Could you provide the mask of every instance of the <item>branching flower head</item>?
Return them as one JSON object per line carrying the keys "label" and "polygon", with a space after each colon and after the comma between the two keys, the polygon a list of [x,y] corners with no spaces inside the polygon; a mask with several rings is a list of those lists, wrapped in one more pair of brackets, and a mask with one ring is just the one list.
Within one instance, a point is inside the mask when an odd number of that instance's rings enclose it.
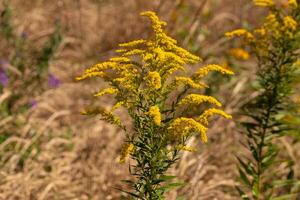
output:
{"label": "branching flower head", "polygon": [[[160,20],[154,12],[149,11],[141,13],[141,15],[147,17],[151,22],[154,35],[151,39],[141,39],[125,43],[119,45],[120,49],[116,50],[118,56],[109,60],[95,65],[85,70],[82,76],[76,78],[79,80],[95,77],[103,79],[109,86],[95,94],[96,98],[105,95],[112,95],[116,101],[111,110],[106,110],[102,108],[95,108],[89,109],[83,114],[98,114],[102,116],[102,119],[119,127],[126,131],[127,130],[121,122],[120,118],[113,113],[118,107],[124,107],[127,111],[133,123],[133,131],[126,132],[126,142],[121,153],[120,161],[125,162],[126,157],[130,155],[138,164],[135,168],[138,175],[140,182],[136,183],[135,191],[138,188],[149,188],[148,194],[159,194],[152,191],[159,187],[145,186],[148,182],[149,177],[145,177],[145,174],[154,173],[155,177],[159,177],[158,172],[162,174],[170,167],[170,163],[174,163],[177,159],[177,155],[180,150],[189,151],[195,151],[186,145],[187,140],[194,135],[199,134],[202,141],[206,143],[208,140],[206,133],[208,129],[208,117],[214,114],[218,114],[226,118],[231,117],[223,111],[219,110],[210,110],[214,106],[221,107],[223,104],[213,97],[201,94],[201,90],[208,87],[203,81],[203,78],[211,72],[217,72],[227,75],[233,75],[232,71],[219,65],[208,65],[201,68],[194,73],[188,73],[185,65],[198,63],[201,59],[197,56],[178,46],[177,41],[168,36],[164,29],[166,22]],[[195,116],[187,115],[182,109],[192,106],[199,107],[200,103],[203,114]],[[252,37],[246,32],[242,32],[246,37]],[[145,199],[159,199],[152,196]],[[137,194],[145,193],[145,191],[137,191]],[[153,185],[160,185],[159,181]]]}

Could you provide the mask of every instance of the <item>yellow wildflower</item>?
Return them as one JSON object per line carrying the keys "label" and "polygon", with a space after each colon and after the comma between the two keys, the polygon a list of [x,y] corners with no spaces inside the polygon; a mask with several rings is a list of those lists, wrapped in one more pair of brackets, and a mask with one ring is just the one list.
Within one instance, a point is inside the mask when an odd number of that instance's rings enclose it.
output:
{"label": "yellow wildflower", "polygon": [[202,83],[197,83],[189,77],[175,77],[175,85],[177,85],[177,83],[184,83],[182,84],[192,87],[190,88],[201,89],[209,87],[206,84]]}
{"label": "yellow wildflower", "polygon": [[150,88],[148,89],[153,89],[157,90],[161,88],[161,78],[158,72],[154,71],[155,72],[149,72],[145,78],[144,78],[148,87]]}
{"label": "yellow wildflower", "polygon": [[89,73],[84,73],[82,76],[78,77],[76,77],[76,80],[83,80],[87,78],[96,77],[104,77],[105,73],[103,72],[87,72]]}
{"label": "yellow wildflower", "polygon": [[254,32],[260,35],[261,36],[267,35],[266,34],[266,29],[264,28],[258,28],[257,30],[256,28]]}
{"label": "yellow wildflower", "polygon": [[298,5],[297,0],[288,0],[288,4],[293,7],[297,7]]}
{"label": "yellow wildflower", "polygon": [[177,144],[176,149],[190,152],[194,152],[197,150],[195,148],[187,146],[180,144],[182,145],[178,145]]}
{"label": "yellow wildflower", "polygon": [[275,5],[273,1],[274,0],[254,0],[254,4],[257,6],[268,7],[274,6]]}
{"label": "yellow wildflower", "polygon": [[108,88],[104,89],[101,91],[95,94],[94,96],[102,96],[108,94],[116,94],[119,90],[115,88]]}
{"label": "yellow wildflower", "polygon": [[134,50],[130,50],[122,54],[123,56],[127,56],[140,55],[146,52],[144,50],[136,49],[132,49]]}
{"label": "yellow wildflower", "polygon": [[213,97],[204,95],[194,94],[190,94],[188,95],[182,99],[179,103],[179,105],[183,105],[196,104],[198,105],[203,103],[206,102],[213,104],[219,107],[223,105],[218,101],[218,100]]}
{"label": "yellow wildflower", "polygon": [[121,152],[121,154],[119,162],[121,163],[125,163],[126,158],[133,152],[134,152],[135,147],[134,144],[130,143],[126,143],[125,146],[124,144]]}
{"label": "yellow wildflower", "polygon": [[125,101],[120,101],[118,102],[112,107],[112,111],[113,111],[119,108],[124,105],[125,105],[126,108]]}
{"label": "yellow wildflower", "polygon": [[244,29],[238,29],[230,32],[226,32],[225,35],[225,36],[230,37],[244,37],[248,40],[250,41],[254,40],[254,36],[252,35],[253,34]]}
{"label": "yellow wildflower", "polygon": [[125,43],[119,44],[120,47],[134,47],[138,45],[145,44],[146,44],[147,41],[142,39],[138,40],[137,40]]}
{"label": "yellow wildflower", "polygon": [[157,34],[159,34],[163,32],[163,27],[167,25],[167,23],[160,20],[156,14],[154,12],[150,11],[145,11],[147,12],[143,12],[139,15],[143,16],[147,16],[150,19],[152,23],[152,27]]}
{"label": "yellow wildflower", "polygon": [[290,16],[285,16],[283,20],[284,24],[284,28],[291,30],[294,30],[292,31],[296,30],[297,26],[297,22]]}
{"label": "yellow wildflower", "polygon": [[154,123],[158,126],[162,125],[161,124],[161,115],[160,110],[158,106],[151,106],[147,114],[152,118]]}
{"label": "yellow wildflower", "polygon": [[175,119],[170,125],[168,128],[172,135],[176,137],[180,137],[186,135],[188,135],[194,132],[196,132],[200,134],[200,137],[203,142],[207,143],[207,138],[206,134],[207,128],[205,127],[200,123],[191,118],[180,117],[180,118]]}
{"label": "yellow wildflower", "polygon": [[200,116],[197,120],[198,121],[205,125],[208,125],[208,119],[209,117],[214,115],[217,114],[222,116],[227,119],[231,119],[233,117],[230,115],[226,114],[223,110],[212,108],[205,110]]}
{"label": "yellow wildflower", "polygon": [[234,71],[228,70],[230,69],[225,69],[225,68],[219,65],[213,64],[209,65],[208,65],[199,69],[194,75],[195,78],[198,79],[199,79],[207,75],[209,72],[214,71],[221,72],[219,73],[231,75],[235,74],[232,72]]}
{"label": "yellow wildflower", "polygon": [[246,51],[240,48],[234,48],[229,51],[232,56],[238,59],[247,60],[249,59],[249,53]]}
{"label": "yellow wildflower", "polygon": [[118,63],[123,62],[130,62],[130,59],[125,57],[113,57],[115,58],[111,58],[110,61],[115,62],[120,62]]}

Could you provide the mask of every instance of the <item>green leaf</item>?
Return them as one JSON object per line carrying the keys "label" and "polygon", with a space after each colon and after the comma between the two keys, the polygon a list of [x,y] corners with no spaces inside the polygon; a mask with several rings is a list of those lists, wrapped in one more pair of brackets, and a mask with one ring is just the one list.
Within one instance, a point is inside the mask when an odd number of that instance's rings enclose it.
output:
{"label": "green leaf", "polygon": [[251,184],[249,180],[246,175],[242,169],[238,167],[238,169],[240,176],[241,179],[246,185],[251,187]]}

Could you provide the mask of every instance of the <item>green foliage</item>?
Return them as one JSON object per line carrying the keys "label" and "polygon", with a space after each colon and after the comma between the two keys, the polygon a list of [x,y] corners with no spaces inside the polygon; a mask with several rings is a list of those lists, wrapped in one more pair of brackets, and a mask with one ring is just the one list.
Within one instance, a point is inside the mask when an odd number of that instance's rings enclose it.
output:
{"label": "green foliage", "polygon": [[[168,191],[184,184],[174,181],[175,177],[167,175],[169,169],[180,157],[180,150],[195,151],[192,147],[186,146],[187,140],[198,133],[202,141],[207,142],[208,117],[217,114],[227,118],[232,118],[222,110],[214,108],[207,108],[207,104],[213,106],[222,107],[221,103],[213,97],[200,94],[196,91],[209,87],[201,81],[209,72],[214,71],[232,76],[233,72],[218,65],[208,65],[191,74],[186,73],[186,64],[191,64],[199,62],[200,58],[190,53],[177,45],[177,41],[169,37],[164,30],[166,23],[160,20],[154,12],[148,11],[140,14],[151,19],[154,36],[148,40],[142,39],[118,45],[122,48],[115,51],[121,55],[86,69],[84,73],[78,80],[94,77],[101,77],[110,87],[100,91],[94,96],[102,96],[106,94],[113,95],[116,102],[110,111],[100,108],[92,108],[82,113],[92,115],[99,114],[106,121],[123,129],[126,134],[126,140],[121,154],[120,163],[124,162],[129,155],[133,162],[128,168],[134,179],[123,181],[130,186],[131,190],[127,191],[120,189],[134,199],[149,200],[163,200]],[[130,131],[123,125],[121,119],[113,113],[120,105],[126,109],[133,123]],[[200,111],[199,116],[189,114],[190,108],[196,108]]]}
{"label": "green foliage", "polygon": [[[300,21],[299,2],[297,7],[292,6],[286,10],[277,7],[273,4],[257,3],[261,1],[255,1],[257,5],[269,7],[270,14],[266,18],[264,23],[261,28],[255,30],[253,34],[241,29],[227,34],[229,36],[240,36],[244,37],[256,56],[258,63],[257,80],[259,84],[258,91],[259,94],[242,107],[244,115],[248,117],[247,121],[241,122],[245,129],[244,135],[246,142],[245,147],[249,150],[250,156],[237,157],[239,163],[238,170],[243,187],[236,187],[243,200],[244,199],[264,200],[269,199],[291,199],[300,194],[294,190],[295,185],[299,184],[292,175],[292,171],[287,175],[286,180],[277,181],[277,175],[276,166],[287,161],[277,159],[281,150],[275,143],[275,139],[285,135],[287,126],[278,117],[282,112],[287,110],[292,92],[292,83],[295,78],[295,69],[294,64],[299,57],[300,39],[300,30],[299,25]],[[292,169],[288,164],[288,168]]]}

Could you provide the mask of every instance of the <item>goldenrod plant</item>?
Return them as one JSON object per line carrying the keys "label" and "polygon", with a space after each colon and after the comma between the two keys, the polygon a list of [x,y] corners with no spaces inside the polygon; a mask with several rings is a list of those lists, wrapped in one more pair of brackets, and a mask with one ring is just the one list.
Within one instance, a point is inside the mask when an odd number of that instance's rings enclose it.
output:
{"label": "goldenrod plant", "polygon": [[[223,105],[214,97],[201,94],[201,90],[208,87],[202,80],[209,72],[214,71],[231,76],[233,72],[218,65],[207,65],[191,73],[186,69],[185,65],[198,63],[201,59],[177,45],[177,41],[168,36],[164,29],[166,22],[160,20],[154,12],[149,11],[140,13],[151,21],[154,34],[150,39],[141,39],[119,45],[120,49],[116,50],[118,56],[93,66],[86,70],[83,75],[76,79],[81,80],[93,77],[101,78],[110,86],[98,92],[94,96],[113,95],[116,104],[110,110],[100,107],[86,109],[82,114],[91,115],[101,114],[102,119],[119,127],[125,132],[126,136],[119,162],[124,163],[129,156],[133,162],[129,165],[130,172],[136,179],[126,181],[131,187],[132,191],[123,191],[135,199],[152,200],[165,199],[165,192],[181,184],[173,182],[174,176],[168,176],[167,171],[179,158],[180,151],[195,151],[194,147],[187,146],[187,141],[197,133],[203,143],[207,143],[208,118],[214,115],[220,115],[228,119],[232,117],[219,108]],[[123,125],[119,117],[113,112],[121,106],[126,109],[133,123],[130,130]],[[203,113],[199,116],[193,116],[186,114],[192,107],[196,107]]]}
{"label": "goldenrod plant", "polygon": [[244,114],[250,119],[242,123],[245,128],[244,135],[246,139],[245,147],[249,150],[250,156],[238,157],[240,177],[244,186],[237,187],[242,199],[269,200],[270,199],[293,199],[297,197],[297,182],[293,176],[293,172],[286,174],[286,179],[279,178],[276,166],[285,162],[288,168],[291,162],[278,158],[279,148],[274,141],[285,134],[286,126],[278,116],[287,109],[292,91],[292,83],[295,77],[295,66],[294,64],[299,57],[300,37],[300,0],[288,0],[284,6],[280,6],[272,0],[253,0],[256,6],[264,7],[268,9],[269,13],[265,18],[263,24],[258,28],[251,32],[244,29],[239,29],[225,34],[229,37],[241,37],[252,49],[253,54],[256,56],[258,68],[257,73],[257,81],[259,86],[257,88],[258,95],[249,101],[244,107]]}

